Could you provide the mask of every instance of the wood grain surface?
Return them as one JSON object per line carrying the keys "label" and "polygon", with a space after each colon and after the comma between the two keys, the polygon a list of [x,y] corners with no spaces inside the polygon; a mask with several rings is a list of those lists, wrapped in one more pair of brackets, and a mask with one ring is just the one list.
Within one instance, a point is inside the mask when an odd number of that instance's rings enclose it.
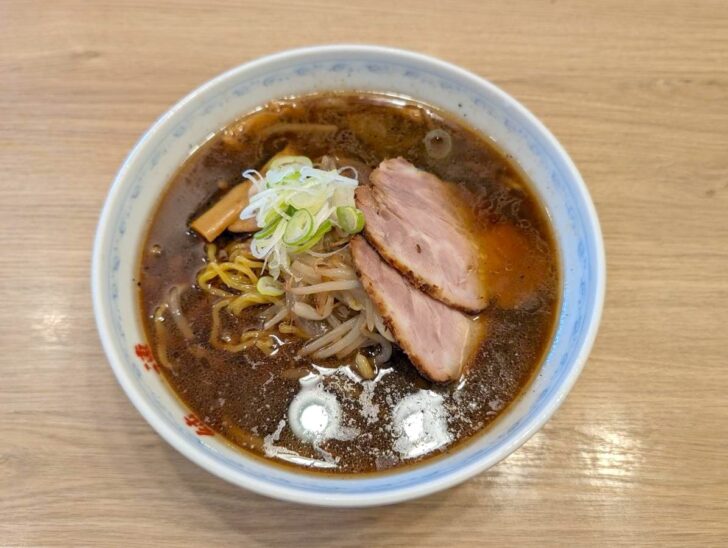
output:
{"label": "wood grain surface", "polygon": [[[303,546],[600,545],[726,545],[728,541],[728,2],[722,1],[478,1],[374,0],[340,3],[325,0],[209,1],[0,1],[0,545],[190,546]],[[504,462],[457,488],[407,504],[368,510],[321,510],[272,501],[229,485],[193,465],[159,438],[126,399],[108,367],[95,331],[89,288],[90,253],[97,217],[114,173],[140,134],[177,99],[221,71],[261,55],[296,45],[355,42],[398,46],[439,56],[487,77],[526,104],[559,137],[583,173],[602,219],[608,259],[608,290],[601,331],[587,367],[563,407],[540,433]]]}

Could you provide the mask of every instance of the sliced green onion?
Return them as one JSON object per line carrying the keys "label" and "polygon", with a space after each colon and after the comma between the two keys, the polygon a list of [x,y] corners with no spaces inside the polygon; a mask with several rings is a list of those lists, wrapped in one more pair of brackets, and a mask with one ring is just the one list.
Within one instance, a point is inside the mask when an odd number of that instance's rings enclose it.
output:
{"label": "sliced green onion", "polygon": [[280,196],[276,199],[271,201],[269,209],[263,217],[261,226],[266,226],[281,218],[288,218],[289,216],[287,213],[288,205],[285,196]]}
{"label": "sliced green onion", "polygon": [[314,222],[313,217],[309,211],[303,209],[295,212],[291,218],[287,221],[287,225],[283,237],[283,242],[287,245],[294,246],[304,244],[310,238],[314,231]]}
{"label": "sliced green onion", "polygon": [[290,255],[307,251],[315,247],[334,226],[338,226],[348,234],[354,234],[362,230],[364,223],[363,214],[355,207],[354,192],[358,184],[356,172],[352,178],[342,174],[342,170],[326,170],[314,167],[312,161],[305,157],[288,156],[274,159],[264,176],[252,170],[244,171],[243,176],[255,185],[257,192],[250,197],[250,202],[241,213],[241,218],[254,218],[258,226],[263,228],[256,233],[251,241],[251,252],[254,257],[265,261],[265,270],[275,279],[290,266]]}
{"label": "sliced green onion", "polygon": [[262,229],[256,232],[253,237],[256,239],[263,239],[269,236],[274,232],[278,225],[281,220],[281,217],[278,218],[268,224]]}
{"label": "sliced green onion", "polygon": [[289,202],[291,205],[297,209],[307,209],[311,211],[317,211],[325,204],[328,198],[326,192],[318,191],[319,192],[312,191],[314,192],[298,192],[290,197]]}
{"label": "sliced green onion", "polygon": [[257,290],[261,295],[270,296],[281,296],[284,292],[283,286],[279,281],[275,280],[270,276],[264,276],[258,279],[256,286]]}
{"label": "sliced green onion", "polygon": [[355,234],[361,232],[365,222],[363,212],[357,208],[350,206],[340,206],[336,208],[336,215],[340,228],[349,234]]}
{"label": "sliced green onion", "polygon": [[310,238],[308,241],[298,246],[291,249],[291,253],[300,253],[308,250],[315,246],[327,232],[331,230],[332,226],[333,226],[330,220],[327,219],[322,223],[316,231]]}

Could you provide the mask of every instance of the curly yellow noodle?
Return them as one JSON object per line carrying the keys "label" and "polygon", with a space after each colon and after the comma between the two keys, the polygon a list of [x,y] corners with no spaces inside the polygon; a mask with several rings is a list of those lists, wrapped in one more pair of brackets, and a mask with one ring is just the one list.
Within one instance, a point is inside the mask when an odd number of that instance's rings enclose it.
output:
{"label": "curly yellow noodle", "polygon": [[294,334],[303,339],[306,340],[310,338],[305,332],[296,326],[286,323],[280,323],[278,328],[281,333],[288,334]]}
{"label": "curly yellow noodle", "polygon": [[209,340],[210,344],[215,348],[222,349],[225,343],[222,343],[219,338],[220,324],[221,322],[219,314],[221,309],[229,303],[229,299],[224,299],[219,301],[212,306],[211,317],[212,322]]}
{"label": "curly yellow noodle", "polygon": [[246,256],[237,255],[230,258],[237,263],[245,265],[251,268],[262,269],[264,263],[256,260],[253,260]]}
{"label": "curly yellow noodle", "polygon": [[271,297],[255,294],[248,293],[234,298],[227,308],[235,315],[239,315],[241,311],[251,306],[266,304],[275,303],[276,299]]}
{"label": "curly yellow noodle", "polygon": [[212,263],[208,266],[215,271],[217,275],[221,280],[226,285],[234,289],[237,289],[236,285],[239,285],[226,271],[222,269],[218,263]]}
{"label": "curly yellow noodle", "polygon": [[256,340],[255,345],[259,350],[269,356],[273,353],[273,341],[269,336],[266,340]]}
{"label": "curly yellow noodle", "polygon": [[[204,290],[213,295],[223,297],[230,297],[234,294],[224,290],[213,286],[211,283],[215,278],[219,278],[227,286],[232,289],[242,292],[256,292],[255,288],[258,278],[248,267],[229,263],[210,263],[200,271],[197,277],[197,284]],[[243,276],[237,275],[238,271],[245,275]],[[233,275],[230,271],[237,273]]]}
{"label": "curly yellow noodle", "polygon": [[262,332],[255,330],[249,331],[242,334],[237,344],[226,343],[220,339],[220,311],[230,303],[230,299],[223,299],[213,305],[211,314],[212,322],[209,341],[214,348],[231,352],[238,352],[254,345],[256,341],[260,336]]}
{"label": "curly yellow noodle", "polygon": [[[312,337],[300,327],[289,320],[283,321],[291,312],[286,306],[285,297],[264,295],[257,291],[257,284],[265,264],[253,258],[247,241],[228,244],[222,251],[212,243],[205,247],[206,263],[197,276],[197,285],[210,295],[221,298],[212,306],[212,325],[210,335],[210,343],[214,348],[234,353],[254,347],[269,356],[274,350],[274,336],[270,330],[276,330],[283,334],[290,334],[307,341]],[[343,316],[366,309],[368,313],[360,315],[371,324],[376,320],[370,306],[366,308],[367,298],[361,288],[356,288],[338,291],[314,291],[312,297],[303,297],[303,305],[307,299],[319,313],[332,319],[335,306],[344,307]],[[243,311],[251,307],[276,304],[276,321],[263,331],[254,330],[243,333],[235,343],[221,339],[222,321],[220,314],[224,308],[233,316],[240,316]],[[354,280],[353,267],[340,257],[334,258],[323,268],[319,266],[320,260],[306,257],[298,257],[297,269],[302,271],[309,286],[319,284],[351,284]],[[337,356],[342,353],[350,354],[364,343],[371,344],[364,332],[338,349],[338,340],[327,342],[323,351],[329,352],[332,345]],[[340,336],[353,337],[358,334],[358,328],[356,333],[341,332]],[[300,287],[296,284],[293,293],[300,293]],[[378,326],[368,325],[370,330]]]}
{"label": "curly yellow noodle", "polygon": [[209,262],[215,262],[216,260],[217,246],[214,244],[206,244],[205,249],[208,263]]}
{"label": "curly yellow noodle", "polygon": [[164,326],[164,315],[168,308],[168,304],[164,303],[156,308],[153,315],[153,320],[155,328],[156,342],[157,342],[156,349],[157,356],[159,363],[169,370],[173,370],[174,368],[168,359],[167,350],[167,337],[166,330]]}
{"label": "curly yellow noodle", "polygon": [[223,344],[222,347],[226,351],[234,353],[247,349],[255,345],[258,334],[258,331],[244,333],[240,340],[239,344]]}
{"label": "curly yellow noodle", "polygon": [[217,264],[222,271],[227,273],[228,271],[233,270],[239,272],[243,274],[247,277],[248,281],[254,284],[258,282],[258,276],[247,265],[229,262]]}
{"label": "curly yellow noodle", "polygon": [[235,243],[228,245],[225,249],[230,261],[236,261],[252,268],[262,268],[263,263],[257,260],[252,254],[250,250],[249,244],[244,242],[245,243]]}
{"label": "curly yellow noodle", "polygon": [[198,285],[205,291],[215,296],[222,297],[233,297],[232,293],[223,290],[212,286],[209,282],[218,277],[217,272],[208,265],[198,274],[197,281]]}

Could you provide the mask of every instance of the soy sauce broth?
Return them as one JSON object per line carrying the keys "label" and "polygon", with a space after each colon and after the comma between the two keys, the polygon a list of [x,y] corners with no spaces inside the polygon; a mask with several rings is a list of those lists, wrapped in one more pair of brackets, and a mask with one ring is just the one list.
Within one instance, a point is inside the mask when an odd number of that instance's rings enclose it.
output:
{"label": "soy sauce broth", "polygon": [[[559,301],[558,258],[547,216],[520,171],[486,139],[447,114],[410,100],[371,93],[325,93],[273,102],[221,130],[187,160],[171,180],[151,220],[140,263],[139,300],[147,338],[157,360],[172,365],[162,373],[174,392],[204,423],[242,450],[283,465],[320,473],[364,473],[394,469],[453,451],[484,429],[518,396],[540,365],[553,332]],[[329,154],[341,165],[353,165],[364,177],[384,159],[399,156],[470,193],[474,213],[494,251],[493,283],[497,297],[485,312],[490,327],[473,363],[458,383],[437,386],[420,376],[404,354],[397,351],[372,381],[364,381],[349,367],[338,367],[335,360],[320,364],[296,355],[303,343],[293,335],[277,334],[281,345],[271,357],[255,347],[236,354],[213,348],[208,341],[211,325],[210,310],[216,299],[195,286],[196,275],[204,265],[204,240],[188,228],[191,221],[240,180],[244,169],[258,168],[288,144],[313,160]],[[337,399],[343,417],[335,439],[313,444],[296,436],[288,421],[289,406],[299,393],[320,391]],[[163,357],[152,319],[154,311],[176,285],[181,312],[190,324],[195,338],[189,342],[173,324],[167,330]],[[452,140],[451,152],[442,159],[429,154],[424,141],[429,132],[440,127]],[[258,322],[255,307],[241,317],[223,316],[223,331],[237,333]],[[242,236],[225,233],[217,240],[220,247]],[[303,132],[298,124],[310,124]]]}

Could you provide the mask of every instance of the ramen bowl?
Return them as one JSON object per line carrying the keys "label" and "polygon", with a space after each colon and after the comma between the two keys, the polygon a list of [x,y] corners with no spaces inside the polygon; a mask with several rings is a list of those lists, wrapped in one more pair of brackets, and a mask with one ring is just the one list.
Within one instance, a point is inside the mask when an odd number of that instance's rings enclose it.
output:
{"label": "ramen bowl", "polygon": [[[196,464],[223,479],[257,493],[294,502],[328,506],[369,506],[400,502],[448,488],[488,469],[520,447],[553,415],[574,384],[587,359],[597,331],[603,303],[605,283],[604,251],[597,215],[584,182],[566,152],[544,126],[518,102],[486,80],[453,65],[420,54],[381,47],[343,45],[306,48],[279,53],[237,67],[201,86],[167,111],[140,139],[121,167],[107,197],[98,226],[93,255],[92,280],[94,309],[100,337],[111,367],[129,399],[159,435]],[[170,178],[185,159],[215,132],[236,118],[276,98],[333,90],[365,90],[408,96],[451,113],[490,138],[522,168],[550,217],[558,249],[561,269],[561,298],[556,330],[539,371],[515,402],[487,429],[459,449],[424,463],[383,473],[343,476],[313,474],[279,466],[235,449],[205,425],[178,400],[161,377],[145,339],[139,308],[136,281],[139,254],[149,220]]]}

